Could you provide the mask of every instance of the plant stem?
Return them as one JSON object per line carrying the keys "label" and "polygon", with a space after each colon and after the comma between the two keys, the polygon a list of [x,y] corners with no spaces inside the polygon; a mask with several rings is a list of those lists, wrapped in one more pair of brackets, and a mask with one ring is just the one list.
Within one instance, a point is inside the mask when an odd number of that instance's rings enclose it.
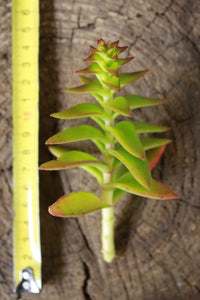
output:
{"label": "plant stem", "polygon": [[[110,189],[106,190],[104,188],[103,193],[103,202],[107,203],[107,204],[111,205],[111,207],[102,209],[102,231],[101,235],[102,241],[102,253],[103,257],[106,262],[111,262],[115,256],[114,232],[114,210],[112,205],[113,203],[113,190]],[[105,156],[105,162],[110,165],[110,171],[109,173],[105,173],[103,174],[103,178],[104,184],[107,184],[112,182],[113,162],[113,158],[110,156]],[[111,143],[105,145],[106,149],[112,148],[113,145],[111,141]],[[108,121],[107,120],[106,125],[110,126],[114,125],[112,121]]]}
{"label": "plant stem", "polygon": [[[101,235],[102,239],[102,251],[103,257],[106,262],[111,262],[115,256],[114,234],[114,211],[113,207],[108,207],[110,208],[106,208],[102,209],[102,231]],[[109,204],[112,205],[113,199],[113,191],[111,190],[104,190],[103,193],[103,201],[104,201]],[[110,176],[107,173],[104,179],[104,183],[108,183],[111,182],[111,174]]]}
{"label": "plant stem", "polygon": [[102,251],[103,257],[106,262],[111,262],[115,256],[114,234],[114,212],[113,207],[109,207],[111,208],[106,208],[102,209]]}

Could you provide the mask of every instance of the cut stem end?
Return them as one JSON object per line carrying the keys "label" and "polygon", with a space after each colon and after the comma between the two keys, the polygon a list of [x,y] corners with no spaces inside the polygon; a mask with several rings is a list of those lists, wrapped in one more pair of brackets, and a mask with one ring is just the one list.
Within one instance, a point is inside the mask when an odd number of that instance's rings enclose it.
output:
{"label": "cut stem end", "polygon": [[102,251],[103,259],[107,262],[109,263],[114,259],[115,255],[114,235],[114,211],[113,207],[108,207],[110,208],[106,208],[102,209]]}

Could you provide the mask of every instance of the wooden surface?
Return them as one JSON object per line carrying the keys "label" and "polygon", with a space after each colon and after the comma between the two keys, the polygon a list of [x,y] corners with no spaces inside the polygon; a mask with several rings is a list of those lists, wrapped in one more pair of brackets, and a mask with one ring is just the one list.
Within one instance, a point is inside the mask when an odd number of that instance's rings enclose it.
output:
{"label": "wooden surface", "polygon": [[[180,198],[172,201],[158,201],[127,196],[116,205],[116,241],[118,257],[109,266],[102,261],[100,250],[100,214],[96,213],[77,219],[61,219],[50,216],[47,211],[49,205],[65,192],[85,189],[101,194],[96,182],[82,171],[76,169],[65,172],[41,172],[40,180],[41,220],[41,236],[43,260],[43,289],[40,295],[23,295],[22,299],[75,300],[175,300],[200,299],[200,243],[199,239],[200,221],[200,116],[199,81],[200,75],[199,22],[200,18],[199,0],[152,0],[148,1],[134,0],[110,0],[106,1],[92,0],[42,0],[41,5],[40,77],[40,163],[46,161],[51,157],[44,144],[46,139],[61,128],[82,124],[83,120],[74,120],[70,122],[59,122],[49,117],[51,113],[91,99],[89,95],[81,96],[61,93],[60,89],[74,86],[79,82],[75,71],[87,65],[81,60],[89,55],[89,45],[95,45],[97,37],[112,41],[120,39],[120,45],[129,45],[126,55],[136,56],[135,60],[127,66],[126,71],[137,70],[144,68],[151,70],[144,78],[126,88],[123,93],[133,93],[167,99],[166,104],[153,108],[139,109],[134,112],[134,119],[141,121],[147,121],[170,126],[172,130],[165,135],[173,139],[173,143],[168,146],[163,158],[153,173],[154,177],[173,188]],[[1,0],[0,9],[0,169],[0,300],[16,300],[16,295],[12,293],[12,156],[11,71],[11,0]],[[79,148],[94,154],[96,150],[91,143],[81,143],[72,145],[75,149]],[[85,119],[85,123],[92,124],[91,120]]]}

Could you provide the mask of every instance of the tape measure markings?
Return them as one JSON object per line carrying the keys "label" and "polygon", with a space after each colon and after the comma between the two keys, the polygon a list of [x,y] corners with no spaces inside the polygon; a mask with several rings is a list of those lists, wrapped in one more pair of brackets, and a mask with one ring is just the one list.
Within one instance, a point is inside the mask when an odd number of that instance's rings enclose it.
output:
{"label": "tape measure markings", "polygon": [[13,154],[14,158],[13,167],[14,189],[14,220],[13,224],[14,230],[14,272],[15,290],[19,285],[23,271],[29,267],[33,272],[34,279],[39,289],[29,290],[27,291],[38,292],[41,287],[41,264],[40,241],[39,215],[38,166],[38,100],[39,96],[38,73],[38,53],[39,35],[38,31],[39,25],[39,0],[13,0],[12,11],[13,69]]}

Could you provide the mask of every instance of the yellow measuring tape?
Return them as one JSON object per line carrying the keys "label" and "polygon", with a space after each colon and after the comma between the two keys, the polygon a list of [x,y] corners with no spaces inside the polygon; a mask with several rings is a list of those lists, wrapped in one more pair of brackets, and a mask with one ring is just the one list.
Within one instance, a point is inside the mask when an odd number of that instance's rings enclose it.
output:
{"label": "yellow measuring tape", "polygon": [[12,0],[12,50],[13,72],[13,152],[14,160],[13,164],[14,200],[14,219],[13,223],[14,233],[14,280],[15,290],[18,292],[24,291],[37,293],[41,288],[41,261],[40,238],[39,213],[39,195],[38,172],[38,101],[39,97],[38,68],[39,28],[39,0]]}

